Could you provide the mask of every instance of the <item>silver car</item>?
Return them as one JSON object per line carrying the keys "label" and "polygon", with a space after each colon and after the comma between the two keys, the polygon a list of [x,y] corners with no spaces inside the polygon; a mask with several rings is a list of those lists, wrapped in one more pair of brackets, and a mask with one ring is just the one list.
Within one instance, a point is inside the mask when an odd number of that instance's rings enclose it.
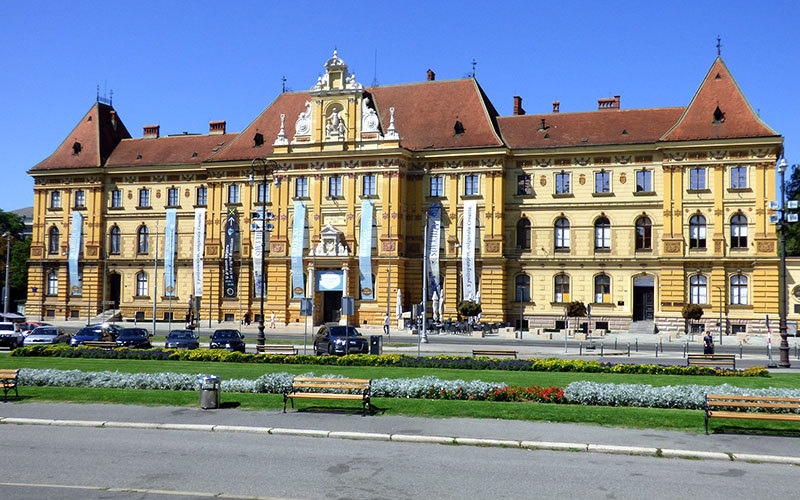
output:
{"label": "silver car", "polygon": [[34,329],[24,340],[23,345],[25,346],[42,345],[64,343],[69,343],[70,337],[62,328],[53,326],[42,326]]}

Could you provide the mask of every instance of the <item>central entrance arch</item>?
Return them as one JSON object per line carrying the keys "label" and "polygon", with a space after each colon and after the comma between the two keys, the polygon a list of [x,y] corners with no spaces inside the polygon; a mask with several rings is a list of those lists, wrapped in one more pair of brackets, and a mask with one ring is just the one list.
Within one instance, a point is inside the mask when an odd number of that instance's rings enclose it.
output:
{"label": "central entrance arch", "polygon": [[655,277],[648,275],[640,275],[633,278],[633,321],[650,321],[654,319]]}

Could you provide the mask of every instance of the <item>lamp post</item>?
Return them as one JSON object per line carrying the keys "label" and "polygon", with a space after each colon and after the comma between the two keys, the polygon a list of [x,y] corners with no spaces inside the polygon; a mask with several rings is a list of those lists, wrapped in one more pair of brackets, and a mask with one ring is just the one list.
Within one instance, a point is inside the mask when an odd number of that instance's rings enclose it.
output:
{"label": "lamp post", "polygon": [[4,321],[8,321],[9,297],[9,271],[10,257],[11,235],[10,231],[6,231],[2,236],[7,238],[7,242],[5,272],[4,297]]}
{"label": "lamp post", "polygon": [[266,214],[267,192],[267,176],[278,164],[273,160],[267,160],[260,158],[255,158],[250,165],[253,172],[250,176],[250,184],[254,185],[254,178],[255,174],[261,174],[263,177],[263,190],[264,196],[262,201],[261,212],[261,268],[260,270],[261,280],[259,284],[260,308],[260,318],[258,328],[259,331],[257,341],[259,345],[264,345],[265,341],[264,328],[265,330],[264,302],[265,288],[264,284],[265,280],[265,257],[264,246],[266,242]]}
{"label": "lamp post", "polygon": [[779,330],[781,341],[779,350],[780,354],[779,367],[790,367],[789,356],[789,349],[787,333],[786,272],[786,239],[785,235],[786,223],[785,173],[787,166],[786,158],[782,158],[778,166],[778,171],[780,175],[781,197],[780,232],[781,255],[781,259],[779,301],[779,315],[780,319],[779,326]]}
{"label": "lamp post", "polygon": [[717,288],[719,293],[719,345],[722,346],[723,334],[723,310],[724,290],[724,286],[715,285],[715,288]]}

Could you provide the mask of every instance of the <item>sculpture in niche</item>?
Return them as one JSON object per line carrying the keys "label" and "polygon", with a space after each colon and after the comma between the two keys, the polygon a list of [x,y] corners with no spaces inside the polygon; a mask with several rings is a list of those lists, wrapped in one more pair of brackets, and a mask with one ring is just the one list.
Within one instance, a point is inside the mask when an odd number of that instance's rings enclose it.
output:
{"label": "sculpture in niche", "polygon": [[343,119],[339,111],[335,109],[330,115],[327,120],[326,129],[327,137],[329,138],[342,140],[345,139],[346,127]]}
{"label": "sculpture in niche", "polygon": [[350,253],[345,241],[343,233],[335,228],[331,224],[327,224],[320,232],[320,242],[309,251],[309,255],[318,257],[327,256],[349,256]]}
{"label": "sculpture in niche", "polygon": [[373,108],[369,106],[370,100],[368,97],[364,97],[362,101],[362,132],[369,133],[378,132],[379,120],[377,113]]}
{"label": "sculpture in niche", "polygon": [[296,135],[302,136],[309,135],[311,128],[311,102],[306,100],[305,105],[306,109],[299,114],[295,127],[296,131]]}

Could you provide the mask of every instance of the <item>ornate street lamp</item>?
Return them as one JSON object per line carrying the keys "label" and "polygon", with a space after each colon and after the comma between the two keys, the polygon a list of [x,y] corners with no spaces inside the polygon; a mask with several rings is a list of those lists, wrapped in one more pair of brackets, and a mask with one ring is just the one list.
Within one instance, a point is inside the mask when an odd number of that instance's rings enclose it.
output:
{"label": "ornate street lamp", "polygon": [[249,181],[251,186],[255,183],[255,175],[259,174],[263,176],[262,186],[263,192],[263,196],[261,208],[261,267],[260,272],[261,276],[261,280],[259,284],[260,306],[260,319],[258,329],[259,331],[257,341],[259,345],[264,345],[265,341],[265,336],[264,332],[265,326],[264,301],[265,289],[265,255],[266,233],[266,208],[268,188],[267,187],[267,176],[277,167],[277,163],[273,160],[267,160],[260,158],[255,158],[250,165],[253,171],[250,175]]}
{"label": "ornate street lamp", "polygon": [[782,158],[778,166],[778,171],[780,175],[781,197],[780,231],[781,259],[779,301],[779,329],[781,340],[779,351],[780,353],[779,367],[790,367],[787,330],[786,263],[786,237],[785,235],[786,221],[785,173],[787,166],[786,158]]}

